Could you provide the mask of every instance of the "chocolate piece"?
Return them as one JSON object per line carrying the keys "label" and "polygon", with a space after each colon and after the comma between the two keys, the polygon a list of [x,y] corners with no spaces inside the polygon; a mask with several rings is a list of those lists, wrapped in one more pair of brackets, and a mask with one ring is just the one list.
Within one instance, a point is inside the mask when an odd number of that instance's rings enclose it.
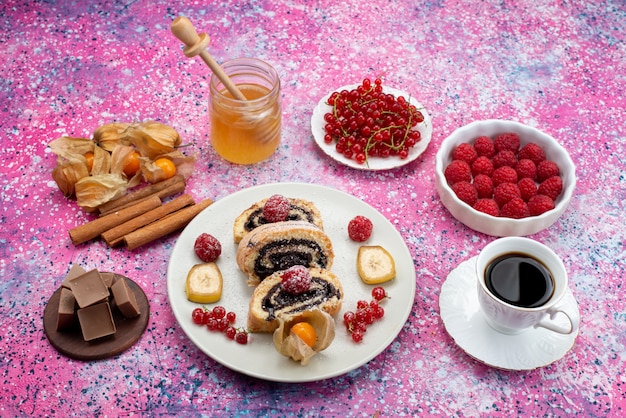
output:
{"label": "chocolate piece", "polygon": [[114,334],[116,329],[109,303],[107,302],[103,302],[80,309],[77,312],[84,340],[88,341]]}
{"label": "chocolate piece", "polygon": [[69,289],[70,288],[69,283],[69,281],[81,275],[86,273],[87,272],[83,268],[76,264],[73,264],[68,273],[64,279],[62,283],[62,286]]}
{"label": "chocolate piece", "polygon": [[93,270],[69,280],[69,285],[70,289],[73,293],[80,308],[84,308],[106,299],[110,294],[108,289],[102,280],[99,273],[95,268]]}
{"label": "chocolate piece", "polygon": [[106,287],[110,289],[114,283],[116,277],[115,273],[109,272],[100,272],[100,276],[102,280]]}
{"label": "chocolate piece", "polygon": [[119,277],[118,279],[111,288],[113,295],[113,299],[117,307],[126,318],[132,318],[137,316],[140,314],[138,305],[133,291],[131,290],[123,277]]}
{"label": "chocolate piece", "polygon": [[71,328],[74,323],[75,315],[75,307],[76,301],[73,293],[68,289],[62,286],[61,290],[58,309],[58,313],[56,327],[56,331],[61,331],[66,329]]}

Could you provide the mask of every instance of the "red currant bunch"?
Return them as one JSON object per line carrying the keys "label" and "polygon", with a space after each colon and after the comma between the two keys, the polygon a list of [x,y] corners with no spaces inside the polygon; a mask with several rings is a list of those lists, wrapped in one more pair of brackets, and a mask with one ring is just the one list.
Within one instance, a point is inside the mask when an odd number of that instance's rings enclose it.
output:
{"label": "red currant bunch", "polygon": [[205,308],[195,308],[192,312],[192,320],[195,324],[206,326],[208,330],[223,333],[228,339],[233,340],[241,344],[248,344],[248,332],[244,329],[235,328],[236,315],[233,311],[228,311],[222,306],[215,306],[213,309],[209,310]]}
{"label": "red currant bunch", "polygon": [[360,300],[357,303],[357,307],[356,311],[349,311],[345,312],[343,318],[346,329],[351,335],[352,340],[356,343],[360,343],[363,339],[365,333],[369,325],[383,318],[385,313],[384,308],[379,304],[389,297],[383,287],[378,286],[372,289],[372,301]]}
{"label": "red currant bunch", "polygon": [[327,102],[333,109],[324,115],[325,125],[325,132],[324,141],[328,144],[334,143],[336,151],[349,159],[353,159],[360,164],[367,163],[369,157],[386,158],[390,156],[397,156],[402,159],[406,159],[411,148],[415,146],[421,139],[420,132],[414,127],[425,120],[423,114],[403,96],[395,97],[391,94],[383,93],[382,79],[376,78],[373,83],[366,77],[359,86],[349,91],[345,90],[333,92]]}

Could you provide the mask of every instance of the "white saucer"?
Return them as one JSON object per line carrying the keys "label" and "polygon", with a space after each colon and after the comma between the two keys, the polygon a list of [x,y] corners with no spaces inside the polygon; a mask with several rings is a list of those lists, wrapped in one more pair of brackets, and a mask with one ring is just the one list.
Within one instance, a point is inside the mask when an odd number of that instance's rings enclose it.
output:
{"label": "white saucer", "polygon": [[[578,330],[570,335],[564,335],[541,328],[531,328],[519,334],[507,335],[498,332],[488,325],[479,309],[476,286],[475,264],[477,256],[463,262],[450,273],[442,286],[439,300],[440,314],[446,329],[457,345],[473,358],[483,363],[500,369],[511,370],[530,370],[548,365],[560,359],[571,349],[578,334]],[[568,288],[565,298],[566,303],[571,304],[578,310],[578,305],[572,293]],[[567,320],[563,319],[565,327]]]}

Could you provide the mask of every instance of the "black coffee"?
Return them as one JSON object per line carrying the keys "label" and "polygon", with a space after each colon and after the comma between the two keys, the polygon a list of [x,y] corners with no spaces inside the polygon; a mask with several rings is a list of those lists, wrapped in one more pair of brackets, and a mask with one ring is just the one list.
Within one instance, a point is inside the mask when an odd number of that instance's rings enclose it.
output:
{"label": "black coffee", "polygon": [[525,254],[517,253],[509,253],[493,260],[485,269],[485,282],[488,289],[498,298],[512,305],[520,307],[531,308],[543,305],[551,298],[554,288],[554,283],[550,271],[539,261]]}

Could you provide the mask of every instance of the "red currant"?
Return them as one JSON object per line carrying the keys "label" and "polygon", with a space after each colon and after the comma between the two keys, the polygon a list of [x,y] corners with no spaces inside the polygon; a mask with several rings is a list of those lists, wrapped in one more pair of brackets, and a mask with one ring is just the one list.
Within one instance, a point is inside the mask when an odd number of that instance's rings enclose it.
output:
{"label": "red currant", "polygon": [[248,343],[248,336],[247,332],[243,331],[238,331],[235,336],[235,341],[240,344],[244,345]]}
{"label": "red currant", "polygon": [[233,326],[229,326],[224,332],[227,338],[232,340],[235,338],[237,331]]}
{"label": "red currant", "polygon": [[[419,131],[413,128],[424,120],[423,114],[403,96],[396,98],[392,95],[382,93],[382,82],[381,78],[375,78],[373,85],[371,79],[365,78],[360,85],[349,91],[333,92],[327,102],[333,109],[324,115],[325,127],[324,142],[329,143],[336,142],[336,150],[347,158],[353,159],[360,164],[366,163],[369,157],[378,157],[385,158],[395,154],[401,158],[407,158],[411,148],[420,140]],[[338,146],[345,137],[353,137],[363,144],[362,152],[356,151],[345,144]],[[380,134],[394,129],[395,135],[383,137]],[[375,147],[381,142],[387,149],[386,153]]]}
{"label": "red currant", "polygon": [[345,324],[348,325],[355,321],[355,313],[351,311],[346,311],[348,312],[344,313],[343,319]]}
{"label": "red currant", "polygon": [[367,324],[363,323],[365,322],[354,321],[356,322],[352,323],[350,330],[352,332],[359,332],[363,334],[366,332],[367,328]]}
{"label": "red currant", "polygon": [[212,311],[212,314],[214,318],[218,319],[218,320],[222,318],[226,315],[226,311],[224,307],[222,306],[215,306]]}
{"label": "red currant", "polygon": [[383,287],[377,286],[372,289],[372,296],[376,301],[380,301],[384,299],[387,295],[385,290]]}
{"label": "red currant", "polygon": [[195,324],[201,325],[203,324],[204,316],[205,311],[201,308],[195,308],[192,312],[192,319]]}
{"label": "red currant", "polygon": [[352,340],[356,343],[361,342],[368,327],[370,325],[384,317],[385,311],[379,303],[389,297],[383,287],[377,286],[372,289],[372,295],[373,299],[368,302],[364,300],[357,300],[357,308],[355,312],[349,311],[345,311],[343,318],[346,329],[351,335]]}
{"label": "red currant", "polygon": [[352,340],[356,343],[360,343],[363,339],[364,334],[359,330],[356,330],[352,332],[351,336]]}
{"label": "red currant", "polygon": [[218,320],[212,317],[210,318],[209,318],[206,324],[207,328],[211,331],[213,331],[217,330],[218,324]]}
{"label": "red currant", "polygon": [[216,330],[223,332],[230,326],[230,323],[226,317],[221,317],[223,318],[217,319],[217,325]]}
{"label": "red currant", "polygon": [[368,313],[367,308],[362,308],[364,309],[359,309],[356,313],[356,321],[360,323],[365,324],[367,325],[371,323],[370,318],[371,320],[371,316]]}

